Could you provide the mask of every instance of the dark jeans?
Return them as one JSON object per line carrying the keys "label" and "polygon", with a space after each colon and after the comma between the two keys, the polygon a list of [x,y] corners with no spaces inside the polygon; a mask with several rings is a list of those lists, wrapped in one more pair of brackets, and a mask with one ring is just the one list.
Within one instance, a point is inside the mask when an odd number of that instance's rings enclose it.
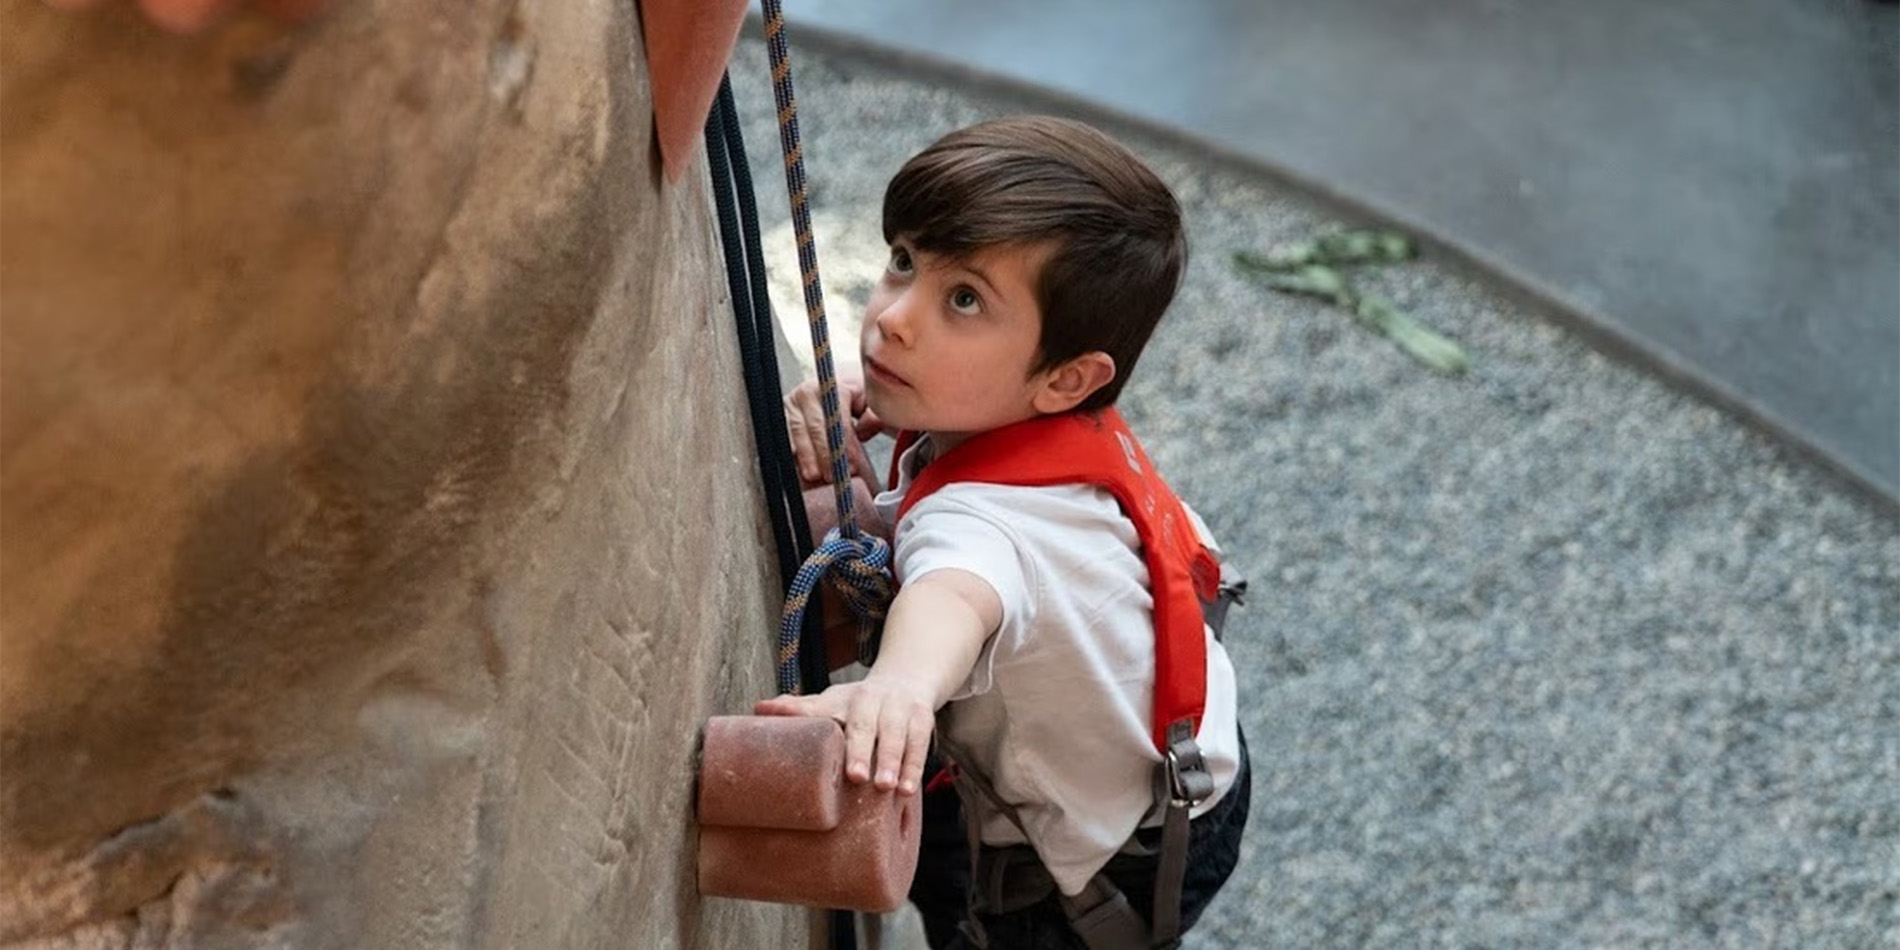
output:
{"label": "dark jeans", "polygon": [[[947,787],[925,793],[919,864],[909,897],[923,918],[929,946],[935,950],[966,950],[970,945],[957,927],[966,917],[970,862],[957,792]],[[1190,928],[1235,868],[1250,805],[1251,769],[1243,736],[1241,743],[1241,771],[1233,787],[1212,810],[1192,820],[1181,904],[1183,933]],[[995,950],[1087,950],[1071,929],[1055,895],[1036,904],[1007,914],[981,916],[981,922]],[[1146,922],[1152,914],[1156,857],[1120,854],[1113,858],[1104,870]],[[1160,828],[1141,831],[1143,844],[1158,844]]]}

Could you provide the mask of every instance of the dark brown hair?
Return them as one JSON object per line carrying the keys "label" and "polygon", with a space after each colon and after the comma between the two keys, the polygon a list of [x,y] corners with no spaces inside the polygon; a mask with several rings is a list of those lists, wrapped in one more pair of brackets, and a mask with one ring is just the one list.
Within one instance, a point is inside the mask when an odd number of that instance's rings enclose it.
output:
{"label": "dark brown hair", "polygon": [[902,238],[923,252],[959,257],[997,246],[1053,244],[1035,288],[1043,319],[1036,373],[1097,349],[1114,358],[1116,376],[1077,408],[1089,409],[1112,405],[1177,289],[1187,253],[1178,201],[1157,175],[1127,148],[1087,124],[1045,116],[1019,116],[989,121],[948,134],[905,163],[886,189],[882,226],[887,243]]}

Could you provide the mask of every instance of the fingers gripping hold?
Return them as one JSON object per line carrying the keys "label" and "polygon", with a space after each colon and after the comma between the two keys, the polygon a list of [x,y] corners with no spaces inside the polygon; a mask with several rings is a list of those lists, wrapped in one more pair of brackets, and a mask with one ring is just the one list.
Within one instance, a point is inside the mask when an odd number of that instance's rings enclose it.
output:
{"label": "fingers gripping hold", "polygon": [[842,724],[846,742],[844,765],[846,778],[853,783],[872,782],[879,790],[896,790],[901,794],[913,794],[918,790],[934,721],[928,701],[895,684],[869,680],[836,685],[815,696],[780,696],[754,704],[755,715],[802,715],[829,718]]}

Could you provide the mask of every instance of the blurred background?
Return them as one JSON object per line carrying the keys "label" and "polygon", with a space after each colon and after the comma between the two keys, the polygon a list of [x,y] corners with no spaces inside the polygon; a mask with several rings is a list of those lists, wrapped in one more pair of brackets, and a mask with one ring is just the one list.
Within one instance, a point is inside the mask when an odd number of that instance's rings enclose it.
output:
{"label": "blurred background", "polygon": [[803,31],[824,31],[917,60],[1011,78],[1166,128],[1422,231],[1563,304],[1599,335],[1818,453],[1892,499],[1900,494],[1900,39],[1893,4],[1848,0],[1613,0],[1592,4],[1483,0],[1298,3],[1281,0],[1197,0],[1188,3],[970,0],[953,4],[900,0],[791,0],[786,15]]}

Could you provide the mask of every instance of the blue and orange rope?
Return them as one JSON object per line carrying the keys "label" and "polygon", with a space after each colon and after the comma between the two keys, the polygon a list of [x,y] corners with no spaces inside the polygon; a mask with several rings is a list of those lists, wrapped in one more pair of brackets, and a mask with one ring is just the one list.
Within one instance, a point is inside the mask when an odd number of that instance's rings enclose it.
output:
{"label": "blue and orange rope", "polygon": [[795,574],[782,613],[779,637],[778,684],[782,693],[800,692],[799,653],[803,616],[820,582],[828,580],[840,593],[858,622],[857,659],[868,664],[875,658],[877,635],[895,588],[890,573],[890,547],[883,539],[863,533],[856,523],[844,433],[844,424],[818,269],[815,237],[811,227],[808,194],[781,0],[761,0],[786,178],[822,407],[825,413],[838,523]]}

